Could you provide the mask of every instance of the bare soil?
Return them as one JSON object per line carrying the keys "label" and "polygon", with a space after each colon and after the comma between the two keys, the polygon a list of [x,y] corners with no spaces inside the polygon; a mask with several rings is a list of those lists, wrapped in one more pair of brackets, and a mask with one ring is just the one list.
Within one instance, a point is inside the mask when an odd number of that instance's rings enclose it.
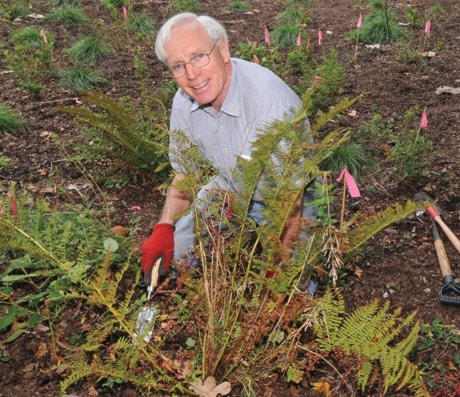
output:
{"label": "bare soil", "polygon": [[[357,112],[340,121],[352,129],[370,121],[377,108],[384,120],[396,119],[413,106],[427,109],[429,125],[423,132],[434,143],[435,159],[430,166],[431,172],[425,179],[410,183],[399,178],[388,181],[384,169],[366,177],[360,182],[362,198],[349,201],[349,211],[379,211],[396,202],[404,203],[422,189],[437,200],[447,224],[460,236],[460,157],[460,95],[436,94],[436,88],[443,86],[460,87],[460,5],[458,0],[394,1],[389,4],[402,17],[408,4],[422,11],[438,3],[444,10],[432,24],[428,45],[436,54],[422,62],[408,63],[397,58],[403,49],[396,44],[385,45],[377,49],[369,49],[360,44],[357,62],[352,61],[356,45],[345,36],[347,32],[354,29],[360,12],[356,7],[364,2],[351,1],[315,0],[311,8],[312,22],[305,28],[314,41],[320,28],[324,35],[323,48],[337,48],[347,75],[346,96],[353,97],[363,93],[363,98],[352,108]],[[440,305],[437,295],[443,283],[431,237],[431,221],[424,217],[412,216],[378,234],[355,256],[343,293],[350,310],[374,299],[389,300],[394,307],[402,307],[404,312],[417,311],[417,317],[423,323],[429,324],[436,319],[460,329],[460,307]],[[0,137],[0,154],[11,159],[11,165],[0,168],[0,189],[4,195],[12,181],[55,204],[77,202],[81,199],[76,191],[67,188],[70,184],[81,186],[87,182],[80,169],[67,159],[69,155],[50,137],[50,133],[57,134],[62,142],[84,142],[79,126],[68,116],[56,110],[60,105],[73,103],[77,94],[60,88],[55,79],[49,79],[39,98],[32,98],[27,91],[19,88],[16,76],[7,69],[4,60],[0,58],[0,103],[9,105],[27,119],[29,126],[17,134],[5,134]],[[59,376],[47,370],[52,363],[31,364],[39,362],[40,345],[46,343],[47,335],[38,332],[20,338],[17,342],[7,345],[2,341],[9,335],[0,333],[0,348],[6,350],[11,358],[8,363],[0,363],[0,396],[54,396],[59,394]],[[270,28],[283,7],[278,1],[248,0],[252,13],[229,12],[227,0],[202,0],[202,10],[223,22],[234,45],[248,40],[263,43],[265,26]],[[139,241],[147,237],[162,208],[163,198],[157,184],[146,178],[106,191],[117,209],[113,223],[127,225],[134,216],[142,216]],[[103,91],[117,97],[122,96],[141,97],[129,48],[121,48],[99,68],[109,83],[102,87]],[[0,19],[0,44],[6,49],[11,49],[10,35],[14,29],[31,25],[39,25],[52,32],[56,39],[55,59],[64,65],[68,44],[91,31],[91,27],[60,27],[52,23],[23,18],[15,23]],[[458,345],[434,348],[418,359],[424,362],[443,362],[451,381],[440,380],[438,387],[432,390],[433,396],[455,396],[460,384],[460,368],[453,363],[454,353],[460,353]],[[165,11],[168,1],[136,1],[135,9],[145,11],[160,25],[169,15]],[[307,388],[289,386],[281,383],[265,387],[264,396],[304,396],[315,395]],[[154,56],[152,42],[144,48],[148,65],[155,72],[151,87],[162,85],[168,77]],[[113,18],[104,6],[92,0],[82,0],[84,12],[91,18],[111,22]],[[443,236],[454,273],[460,274],[459,261],[460,255]],[[45,15],[51,10],[48,0],[30,1],[32,12]],[[408,43],[415,48],[419,45],[423,29],[411,29],[415,37]],[[58,187],[56,193],[43,193],[43,188]],[[126,390],[115,395],[134,396],[133,391]],[[323,49],[314,43],[315,50],[319,57]],[[132,206],[140,206],[142,211],[133,213]],[[82,390],[78,396],[90,395],[88,390]]]}

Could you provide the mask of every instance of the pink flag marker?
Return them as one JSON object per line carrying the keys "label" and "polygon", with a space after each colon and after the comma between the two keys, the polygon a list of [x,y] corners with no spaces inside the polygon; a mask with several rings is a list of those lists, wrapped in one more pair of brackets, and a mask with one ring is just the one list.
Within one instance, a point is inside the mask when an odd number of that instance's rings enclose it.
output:
{"label": "pink flag marker", "polygon": [[271,42],[270,35],[269,31],[267,27],[264,27],[264,38],[266,43],[270,46]]}
{"label": "pink flag marker", "polygon": [[427,128],[428,124],[428,120],[426,111],[424,109],[422,116],[420,124],[420,129],[422,129]]}
{"label": "pink flag marker", "polygon": [[258,55],[253,55],[254,62],[257,64],[260,64],[259,60],[257,56]]}
{"label": "pink flag marker", "polygon": [[302,43],[302,38],[300,32],[297,37],[297,39],[296,43],[298,47],[301,47]]}
{"label": "pink flag marker", "polygon": [[47,44],[48,42],[46,34],[44,30],[42,28],[40,31],[40,34],[43,40],[44,44]]}
{"label": "pink flag marker", "polygon": [[124,19],[126,22],[128,18],[127,13],[127,9],[124,5],[122,8],[122,10]]}
{"label": "pink flag marker", "polygon": [[319,28],[318,33],[318,45],[320,46],[322,45],[323,37],[322,32]]}
{"label": "pink flag marker", "polygon": [[341,182],[344,176],[345,178],[345,182],[347,186],[348,191],[351,197],[356,198],[362,197],[361,196],[361,195],[357,184],[355,179],[354,178],[349,172],[346,167],[341,171],[339,178],[338,176],[337,181],[337,182]]}
{"label": "pink flag marker", "polygon": [[357,25],[356,25],[358,29],[361,28],[362,24],[363,18],[362,14],[360,14],[357,22]]}
{"label": "pink flag marker", "polygon": [[428,35],[430,34],[431,28],[431,22],[429,21],[428,20],[425,24],[424,33]]}

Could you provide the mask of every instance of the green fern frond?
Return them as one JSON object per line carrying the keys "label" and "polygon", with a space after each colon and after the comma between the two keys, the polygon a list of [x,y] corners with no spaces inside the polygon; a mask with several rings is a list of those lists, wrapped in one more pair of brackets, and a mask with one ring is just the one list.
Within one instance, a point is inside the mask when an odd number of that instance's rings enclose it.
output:
{"label": "green fern frond", "polygon": [[415,345],[420,327],[419,322],[413,323],[415,312],[406,317],[401,317],[401,310],[397,309],[390,314],[390,305],[387,301],[381,307],[376,299],[368,304],[357,309],[349,316],[345,318],[343,304],[336,303],[343,300],[342,296],[334,297],[329,290],[319,304],[321,309],[315,319],[314,326],[317,344],[323,351],[328,352],[337,347],[347,354],[356,356],[359,363],[356,376],[358,383],[364,391],[373,372],[376,368],[380,368],[383,379],[383,386],[385,393],[392,387],[402,388],[407,386],[413,388],[418,395],[428,395],[420,372],[417,367],[406,358]]}
{"label": "green fern frond", "polygon": [[130,165],[135,169],[141,169],[153,171],[158,171],[166,168],[168,148],[167,142],[168,132],[166,120],[167,116],[166,109],[161,113],[155,114],[148,118],[146,114],[142,112],[134,102],[128,103],[120,101],[100,92],[92,91],[82,91],[81,96],[85,106],[61,107],[60,111],[73,115],[78,122],[91,126],[102,134],[103,145],[94,144],[91,149],[120,160],[124,164]]}
{"label": "green fern frond", "polygon": [[[397,203],[392,207],[388,207],[380,213],[371,216],[367,215],[362,221],[362,223],[357,222],[356,217],[345,225],[347,230],[344,252],[349,253],[355,250],[379,232],[389,226],[406,218],[417,211],[425,208],[425,204],[416,203],[410,200],[409,200],[403,205]],[[355,229],[351,229],[351,225],[355,225]]]}

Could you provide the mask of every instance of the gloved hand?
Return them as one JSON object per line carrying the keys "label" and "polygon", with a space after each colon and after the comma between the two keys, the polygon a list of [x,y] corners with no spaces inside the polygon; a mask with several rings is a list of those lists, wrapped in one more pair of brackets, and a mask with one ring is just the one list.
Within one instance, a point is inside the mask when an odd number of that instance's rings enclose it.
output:
{"label": "gloved hand", "polygon": [[[161,223],[154,226],[152,234],[142,245],[142,269],[144,273],[144,280],[147,285],[151,285],[152,279],[151,281],[152,268],[157,259],[161,257],[164,259],[161,262],[158,274],[160,276],[165,274],[169,270],[169,266],[172,260],[174,251],[174,236],[175,226],[167,223]],[[155,280],[156,283],[159,280]]]}

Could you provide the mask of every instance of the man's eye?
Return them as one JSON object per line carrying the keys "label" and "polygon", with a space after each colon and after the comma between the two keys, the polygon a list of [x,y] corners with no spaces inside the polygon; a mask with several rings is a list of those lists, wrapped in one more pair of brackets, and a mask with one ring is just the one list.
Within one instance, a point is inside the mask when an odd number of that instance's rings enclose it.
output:
{"label": "man's eye", "polygon": [[183,70],[184,64],[182,63],[178,63],[172,66],[172,70],[177,71],[181,70],[182,68]]}
{"label": "man's eye", "polygon": [[194,60],[200,60],[206,56],[206,54],[202,53],[197,54],[194,58]]}

